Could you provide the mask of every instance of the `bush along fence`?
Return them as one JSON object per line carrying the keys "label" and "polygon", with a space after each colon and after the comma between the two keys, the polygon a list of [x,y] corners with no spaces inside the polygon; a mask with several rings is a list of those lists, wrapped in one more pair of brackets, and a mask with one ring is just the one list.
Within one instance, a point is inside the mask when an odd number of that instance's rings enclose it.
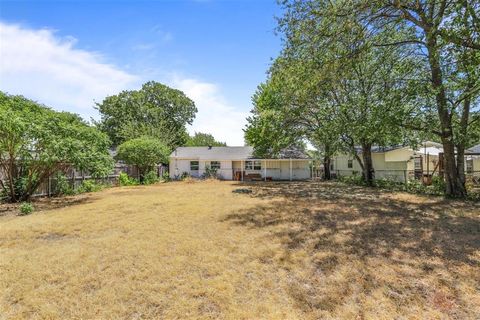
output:
{"label": "bush along fence", "polygon": [[[428,174],[425,172],[420,172],[413,170],[374,170],[374,179],[379,180],[388,180],[394,182],[405,183],[416,180],[419,180],[423,182],[427,185],[431,184],[432,180],[439,176],[438,172],[432,174]],[[355,176],[361,177],[362,173],[357,171],[347,170],[336,170],[332,172],[332,177],[337,178]],[[472,171],[470,172],[465,172],[466,179],[467,183],[471,183],[480,187],[480,171]]]}
{"label": "bush along fence", "polygon": [[[139,170],[134,166],[122,164],[116,164],[112,172],[108,176],[101,178],[97,178],[93,177],[87,172],[70,168],[63,172],[59,172],[49,177],[49,179],[40,185],[33,194],[33,196],[48,196],[65,195],[77,193],[97,191],[103,187],[112,186],[116,186],[120,184],[119,178],[122,173],[126,174],[133,179],[139,180]],[[157,165],[153,171],[157,178],[162,178],[168,171],[168,167],[161,165]],[[1,174],[0,172],[0,178],[3,178]]]}
{"label": "bush along fence", "polygon": [[[437,195],[443,195],[445,188],[445,180],[438,174],[429,174],[407,170],[376,170],[374,177],[374,186],[396,191],[406,191],[412,193],[417,193]],[[469,197],[473,200],[480,200],[480,171],[465,172],[466,180],[466,186],[469,193]],[[332,177],[349,184],[364,185],[361,173],[347,170],[336,170]]]}

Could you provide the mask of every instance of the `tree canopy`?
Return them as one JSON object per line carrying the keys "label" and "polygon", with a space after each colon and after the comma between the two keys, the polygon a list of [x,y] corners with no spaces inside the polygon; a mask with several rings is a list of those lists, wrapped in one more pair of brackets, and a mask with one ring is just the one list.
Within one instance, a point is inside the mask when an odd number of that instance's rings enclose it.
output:
{"label": "tree canopy", "polygon": [[[480,32],[477,14],[480,4],[466,1],[428,0],[422,1],[318,0],[281,1],[285,13],[279,19],[278,30],[283,39],[283,49],[269,71],[267,83],[261,86],[254,96],[254,109],[246,131],[246,139],[259,150],[296,138],[308,139],[312,144],[324,150],[327,157],[340,149],[352,152],[363,169],[365,180],[371,180],[371,161],[368,157],[372,145],[413,144],[421,138],[433,137],[443,143],[445,164],[446,194],[458,196],[465,196],[464,149],[478,139],[479,130],[480,58],[479,44]],[[356,154],[355,146],[361,146],[363,159]]]}
{"label": "tree canopy", "polygon": [[125,141],[120,145],[118,146],[116,158],[124,161],[128,164],[137,166],[140,174],[140,180],[142,181],[145,174],[150,170],[152,170],[155,165],[163,163],[168,163],[168,158],[170,151],[168,147],[157,139],[149,137],[140,137]]}
{"label": "tree canopy", "polygon": [[224,142],[217,141],[213,136],[213,135],[207,133],[195,132],[193,136],[189,136],[188,140],[187,138],[186,146],[225,146],[228,145]]}
{"label": "tree canopy", "polygon": [[101,115],[101,119],[98,125],[101,130],[107,133],[115,147],[128,140],[143,136],[148,136],[156,138],[173,150],[177,146],[185,144],[188,139],[188,135],[186,131],[186,125],[191,124],[197,111],[194,102],[185,95],[182,91],[174,89],[160,83],[151,81],[144,84],[140,90],[124,91],[118,94],[105,98],[102,102],[97,104],[97,108]]}
{"label": "tree canopy", "polygon": [[108,151],[110,141],[107,136],[96,128],[89,125],[77,115],[65,112],[57,112],[21,96],[13,96],[0,92],[0,156],[0,166],[6,177],[1,186],[6,197],[11,201],[23,201],[28,199],[38,187],[42,183],[54,174],[72,166],[80,170],[87,170],[94,176],[107,176],[113,168],[113,160]]}

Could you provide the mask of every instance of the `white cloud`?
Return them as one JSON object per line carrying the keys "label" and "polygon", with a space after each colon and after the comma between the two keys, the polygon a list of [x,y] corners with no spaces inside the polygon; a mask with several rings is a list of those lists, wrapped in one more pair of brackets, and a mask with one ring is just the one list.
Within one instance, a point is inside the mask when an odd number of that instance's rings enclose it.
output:
{"label": "white cloud", "polygon": [[139,78],[105,62],[102,56],[93,52],[78,49],[74,47],[76,41],[73,37],[58,38],[52,30],[43,29],[39,30],[28,29],[24,27],[0,22],[0,90],[13,94],[21,94],[57,109],[78,113],[87,119],[97,113],[93,108],[94,101],[100,101],[106,96],[134,86],[138,83]]}
{"label": "white cloud", "polygon": [[245,128],[247,113],[236,110],[234,106],[230,105],[221,94],[218,86],[212,83],[200,81],[196,79],[173,76],[172,85],[182,91],[195,102],[198,112],[192,126],[189,129],[190,133],[197,132],[211,133],[218,141],[226,141],[229,146],[240,146],[244,145],[244,141],[242,128]]}
{"label": "white cloud", "polygon": [[[216,84],[199,80],[194,77],[184,77],[164,71],[152,72],[146,69],[138,76],[130,74],[113,65],[106,63],[104,57],[97,53],[75,48],[76,39],[69,37],[59,38],[51,29],[34,30],[20,26],[0,22],[0,90],[13,94],[20,94],[56,109],[78,113],[87,120],[91,117],[97,118],[98,114],[94,108],[94,101],[100,101],[105,97],[127,89],[138,89],[143,82],[162,79],[169,85],[185,92],[187,96],[194,100],[198,110],[194,123],[189,128],[190,134],[196,131],[213,134],[217,140],[226,141],[228,145],[243,145],[243,128],[246,122],[247,113],[239,111],[222,96],[220,89]],[[162,32],[157,27],[156,32]],[[137,49],[147,49],[145,46]]]}

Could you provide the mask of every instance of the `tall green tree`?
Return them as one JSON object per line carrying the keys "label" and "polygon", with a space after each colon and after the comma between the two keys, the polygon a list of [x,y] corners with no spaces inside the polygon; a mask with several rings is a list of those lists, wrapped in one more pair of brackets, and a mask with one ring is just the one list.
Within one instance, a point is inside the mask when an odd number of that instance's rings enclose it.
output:
{"label": "tall green tree", "polygon": [[13,96],[0,92],[0,168],[6,180],[0,182],[2,189],[8,200],[14,202],[28,200],[39,186],[56,173],[72,166],[80,170],[87,170],[94,176],[102,177],[110,173],[113,167],[113,160],[108,151],[110,142],[107,136],[96,128],[89,125],[77,115],[65,112],[57,112],[21,96]]}
{"label": "tall green tree", "polygon": [[245,139],[248,144],[254,147],[255,156],[266,158],[270,157],[273,158],[283,149],[295,145],[302,136],[299,132],[292,130],[288,115],[285,111],[287,107],[288,103],[285,96],[282,91],[281,84],[277,81],[271,79],[265,83],[259,85],[252,98],[254,108],[251,112],[251,115],[247,119],[248,124],[244,131],[245,135]]}
{"label": "tall green tree", "polygon": [[115,146],[117,146],[127,140],[143,136],[150,136],[158,139],[172,149],[178,146],[185,144],[188,138],[186,130],[186,125],[192,123],[197,111],[194,102],[185,95],[182,91],[174,89],[159,83],[151,81],[144,84],[140,90],[124,91],[116,95],[105,98],[102,102],[97,104],[97,108],[101,115],[101,119],[98,125],[101,130],[107,133]]}
{"label": "tall green tree", "polygon": [[[451,0],[440,0],[406,1],[392,0],[390,1],[360,1],[354,5],[356,17],[364,23],[365,27],[373,32],[381,32],[387,28],[409,28],[415,30],[414,34],[392,42],[377,44],[384,46],[407,46],[412,49],[412,55],[424,61],[428,69],[422,80],[428,84],[428,96],[433,100],[432,109],[436,114],[435,128],[429,130],[438,136],[443,144],[446,187],[447,195],[462,197],[466,195],[464,171],[464,151],[474,126],[478,126],[478,110],[480,87],[479,71],[480,67],[480,21],[478,17],[480,6],[479,1]],[[430,123],[424,124],[422,128],[430,128]]]}
{"label": "tall green tree", "polygon": [[[401,68],[393,75],[399,80],[409,79],[416,82],[414,95],[409,97],[408,102],[401,98],[398,103],[410,107],[409,117],[405,117],[402,122],[404,128],[420,131],[427,135],[436,134],[443,144],[445,164],[446,194],[456,196],[465,196],[463,169],[463,152],[478,124],[478,105],[479,89],[478,72],[479,68],[478,51],[480,47],[480,32],[478,16],[480,5],[477,1],[421,0],[338,0],[334,1],[320,0],[298,1],[283,1],[284,15],[280,20],[280,28],[284,32],[286,49],[297,53],[297,48],[305,44],[312,54],[323,48],[332,44],[347,43],[353,49],[360,51],[371,50],[369,46],[363,46],[362,43],[370,43],[377,48],[401,48],[420,65],[417,69]],[[352,50],[338,53],[337,57],[340,62],[351,57]],[[354,41],[345,41],[346,36]]]}
{"label": "tall green tree", "polygon": [[[278,136],[301,137],[306,139],[323,151],[326,179],[329,175],[330,157],[339,150],[350,152],[357,160],[362,168],[364,178],[368,184],[372,182],[374,175],[371,151],[373,145],[388,145],[401,143],[403,137],[401,123],[410,110],[404,103],[410,96],[410,80],[400,79],[396,75],[407,69],[414,70],[418,66],[403,48],[375,46],[373,40],[380,37],[393,38],[391,33],[377,34],[374,39],[366,38],[362,25],[352,21],[347,27],[330,15],[323,15],[312,21],[303,19],[299,12],[288,12],[280,22],[280,30],[284,34],[285,45],[280,57],[276,59],[271,69],[267,88],[270,92],[263,90],[255,94],[262,99],[254,99],[254,117],[250,118],[246,138],[255,146],[274,146],[271,141],[279,142]],[[344,32],[336,35],[335,41],[325,34],[343,28]],[[357,152],[357,146],[361,146],[361,153]]]}
{"label": "tall green tree", "polygon": [[137,166],[138,170],[139,170],[140,182],[144,181],[145,174],[152,170],[154,166],[163,163],[168,163],[168,157],[170,153],[169,148],[157,139],[149,137],[139,137],[124,142],[118,146],[116,158],[124,161],[128,164]]}
{"label": "tall green tree", "polygon": [[195,132],[193,136],[189,136],[189,137],[187,141],[186,146],[225,146],[228,145],[224,142],[217,141],[213,136],[213,135],[207,133]]}

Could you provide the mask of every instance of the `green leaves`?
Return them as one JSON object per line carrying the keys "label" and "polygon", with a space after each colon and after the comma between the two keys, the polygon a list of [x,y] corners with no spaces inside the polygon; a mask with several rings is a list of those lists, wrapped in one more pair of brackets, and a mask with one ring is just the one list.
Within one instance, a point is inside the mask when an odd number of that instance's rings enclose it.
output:
{"label": "green leaves", "polygon": [[[7,184],[3,190],[9,194],[10,200],[27,199],[43,181],[58,171],[71,167],[82,170],[87,170],[94,176],[106,176],[111,172],[113,165],[113,160],[109,154],[108,149],[110,142],[107,136],[94,127],[88,125],[77,115],[65,112],[57,112],[20,96],[11,96],[0,92],[0,154],[0,165],[2,170],[7,176]],[[18,181],[23,181],[19,185]]]}
{"label": "green leaves", "polygon": [[216,141],[213,135],[207,133],[195,132],[194,136],[189,136],[189,137],[187,141],[186,146],[226,146],[226,142],[222,142]]}
{"label": "green leaves", "polygon": [[185,143],[188,137],[185,127],[187,124],[191,124],[197,111],[194,102],[187,97],[183,92],[153,81],[144,84],[140,90],[134,91],[124,91],[116,95],[105,98],[102,103],[97,104],[97,108],[101,114],[101,120],[98,124],[101,129],[108,134],[114,145],[118,145],[127,140],[143,136],[149,136],[158,138],[172,149]]}
{"label": "green leaves", "polygon": [[142,178],[145,173],[156,165],[163,163],[168,163],[169,148],[157,139],[149,137],[142,137],[128,140],[120,145],[117,149],[117,158],[130,165],[135,165],[139,168]]}

